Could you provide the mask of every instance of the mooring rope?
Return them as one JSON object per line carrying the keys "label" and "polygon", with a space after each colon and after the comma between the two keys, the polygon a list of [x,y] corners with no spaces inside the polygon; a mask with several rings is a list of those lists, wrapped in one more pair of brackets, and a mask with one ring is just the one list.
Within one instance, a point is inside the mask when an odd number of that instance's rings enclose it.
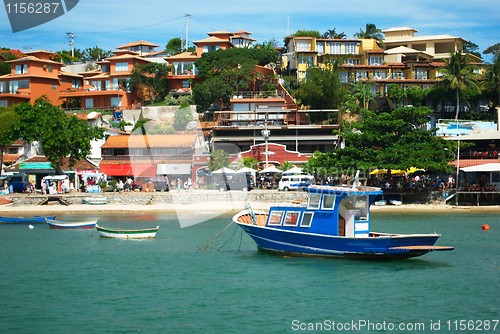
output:
{"label": "mooring rope", "polygon": [[231,235],[226,241],[217,251],[218,251],[224,247],[233,237],[234,236],[236,231],[238,228],[238,226],[235,226],[235,228],[232,234]]}
{"label": "mooring rope", "polygon": [[209,240],[197,250],[202,252],[204,251],[214,242],[233,224],[233,221],[231,221],[225,228],[220,231],[213,237]]}

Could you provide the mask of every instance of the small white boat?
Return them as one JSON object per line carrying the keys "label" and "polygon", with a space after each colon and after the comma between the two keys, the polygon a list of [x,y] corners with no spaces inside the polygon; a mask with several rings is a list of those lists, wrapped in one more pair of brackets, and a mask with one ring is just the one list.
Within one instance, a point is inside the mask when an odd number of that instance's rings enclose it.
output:
{"label": "small white boat", "polygon": [[47,223],[51,229],[90,229],[94,228],[96,224],[98,219],[87,221],[72,222],[58,221],[46,218]]}
{"label": "small white boat", "polygon": [[113,238],[132,239],[136,239],[155,238],[157,232],[159,228],[159,225],[155,228],[147,229],[131,229],[109,228],[99,227],[101,226],[95,225],[101,237]]}
{"label": "small white boat", "polygon": [[387,202],[386,200],[377,200],[379,201],[376,201],[375,200],[374,205],[379,206],[384,206],[388,203]]}
{"label": "small white boat", "polygon": [[389,201],[390,204],[395,205],[397,206],[402,205],[402,201],[400,200],[396,200],[398,199],[391,198]]}
{"label": "small white boat", "polygon": [[97,196],[95,197],[87,197],[83,199],[82,198],[82,203],[85,204],[97,205],[101,205],[108,204],[108,197],[101,196]]}

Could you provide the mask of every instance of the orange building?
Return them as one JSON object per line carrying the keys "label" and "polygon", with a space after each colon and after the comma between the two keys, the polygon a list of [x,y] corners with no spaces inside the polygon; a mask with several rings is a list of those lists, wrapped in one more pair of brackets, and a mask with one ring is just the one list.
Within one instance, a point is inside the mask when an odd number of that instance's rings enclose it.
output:
{"label": "orange building", "polygon": [[15,60],[5,61],[11,65],[11,73],[6,75],[0,76],[0,106],[11,106],[15,104],[28,101],[32,103],[41,96],[46,95],[53,104],[59,104],[58,99],[58,90],[70,88],[75,75],[61,71],[62,63],[55,62],[49,59],[53,53],[41,50],[26,53],[24,57]]}

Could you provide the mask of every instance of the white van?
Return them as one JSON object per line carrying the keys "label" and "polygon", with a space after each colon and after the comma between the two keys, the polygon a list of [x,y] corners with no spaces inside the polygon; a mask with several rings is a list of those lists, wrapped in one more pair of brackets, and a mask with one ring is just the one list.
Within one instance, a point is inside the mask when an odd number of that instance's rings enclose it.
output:
{"label": "white van", "polygon": [[297,190],[303,190],[308,186],[315,183],[314,176],[310,175],[284,175],[279,182],[278,186],[278,190],[282,191]]}

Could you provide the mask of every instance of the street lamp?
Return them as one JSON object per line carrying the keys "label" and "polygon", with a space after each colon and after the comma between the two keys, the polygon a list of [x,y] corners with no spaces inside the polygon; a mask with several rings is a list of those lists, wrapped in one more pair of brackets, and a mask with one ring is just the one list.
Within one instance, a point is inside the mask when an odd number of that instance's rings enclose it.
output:
{"label": "street lamp", "polygon": [[458,141],[458,145],[457,154],[447,148],[444,148],[444,150],[451,152],[455,157],[457,159],[457,163],[456,182],[456,200],[455,202],[457,207],[458,205],[458,200],[459,182],[459,169],[460,159],[459,161],[460,153],[460,138]]}

